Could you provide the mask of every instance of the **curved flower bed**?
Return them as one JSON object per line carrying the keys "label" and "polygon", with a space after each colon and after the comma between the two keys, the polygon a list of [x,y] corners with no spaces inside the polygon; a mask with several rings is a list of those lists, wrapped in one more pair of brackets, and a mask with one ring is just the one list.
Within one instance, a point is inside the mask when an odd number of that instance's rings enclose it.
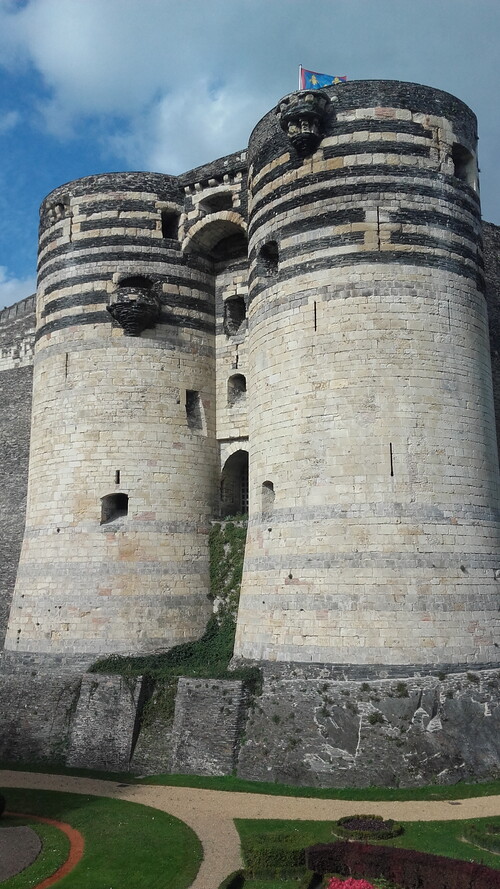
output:
{"label": "curved flower bed", "polygon": [[347,839],[351,839],[360,841],[367,840],[384,840],[392,838],[399,835],[403,832],[403,827],[392,819],[385,820],[380,816],[371,814],[367,815],[361,814],[362,815],[345,816],[337,821],[334,830],[335,834]]}
{"label": "curved flower bed", "polygon": [[500,889],[500,871],[475,862],[453,859],[413,850],[382,845],[375,846],[357,842],[338,841],[334,843],[314,845],[306,849],[306,866],[308,870],[320,875],[333,873],[358,876],[361,880],[367,877],[376,881],[380,877],[410,889],[455,889]]}

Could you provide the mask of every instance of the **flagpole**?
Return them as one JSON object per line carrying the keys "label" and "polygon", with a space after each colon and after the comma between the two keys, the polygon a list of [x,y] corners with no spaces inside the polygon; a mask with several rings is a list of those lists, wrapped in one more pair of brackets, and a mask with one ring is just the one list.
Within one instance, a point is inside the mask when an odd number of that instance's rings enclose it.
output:
{"label": "flagpole", "polygon": [[302,79],[301,75],[302,69],[302,65],[299,65],[298,74],[298,89],[300,90],[302,87]]}

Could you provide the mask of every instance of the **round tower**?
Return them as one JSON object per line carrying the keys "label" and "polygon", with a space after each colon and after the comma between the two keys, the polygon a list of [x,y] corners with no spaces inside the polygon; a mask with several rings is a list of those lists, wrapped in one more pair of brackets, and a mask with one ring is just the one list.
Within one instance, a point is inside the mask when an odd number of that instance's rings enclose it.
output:
{"label": "round tower", "polygon": [[12,650],[63,655],[154,651],[200,636],[211,609],[208,599],[208,519],[213,513],[216,490],[214,327],[213,281],[206,261],[193,255],[185,262],[180,249],[179,226],[183,195],[175,178],[158,174],[128,173],[100,175],[72,182],[51,193],[42,205],[32,428],[27,523],[5,647]]}
{"label": "round tower", "polygon": [[235,655],[242,658],[355,665],[485,664],[498,661],[500,572],[499,481],[482,264],[476,153],[476,117],[461,101],[441,91],[408,83],[367,81],[289,95],[254,128],[249,147],[249,352],[250,516]]}

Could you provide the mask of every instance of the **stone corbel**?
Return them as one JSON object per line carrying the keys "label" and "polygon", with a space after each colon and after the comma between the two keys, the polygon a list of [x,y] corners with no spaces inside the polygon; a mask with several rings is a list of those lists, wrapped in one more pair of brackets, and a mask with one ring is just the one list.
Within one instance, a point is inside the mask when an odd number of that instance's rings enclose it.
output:
{"label": "stone corbel", "polygon": [[111,316],[123,329],[125,336],[139,336],[147,328],[154,327],[160,316],[160,299],[153,293],[145,289],[136,287],[119,288],[117,295],[119,300],[106,307]]}
{"label": "stone corbel", "polygon": [[299,155],[304,156],[310,155],[319,147],[323,134],[323,123],[330,100],[328,94],[320,90],[305,90],[293,93],[281,100],[276,112],[281,126]]}

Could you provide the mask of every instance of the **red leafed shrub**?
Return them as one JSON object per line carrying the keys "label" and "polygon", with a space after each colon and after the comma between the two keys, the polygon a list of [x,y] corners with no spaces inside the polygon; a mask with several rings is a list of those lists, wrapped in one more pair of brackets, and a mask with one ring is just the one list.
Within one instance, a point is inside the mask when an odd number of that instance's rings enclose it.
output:
{"label": "red leafed shrub", "polygon": [[309,847],[306,851],[306,862],[309,869],[319,874],[336,873],[362,878],[376,879],[381,876],[408,889],[500,889],[500,871],[476,863],[453,859],[410,850],[386,846],[375,846],[354,842],[340,842]]}
{"label": "red leafed shrub", "polygon": [[374,889],[372,884],[363,879],[349,878],[345,880],[335,877],[328,882],[326,889]]}

